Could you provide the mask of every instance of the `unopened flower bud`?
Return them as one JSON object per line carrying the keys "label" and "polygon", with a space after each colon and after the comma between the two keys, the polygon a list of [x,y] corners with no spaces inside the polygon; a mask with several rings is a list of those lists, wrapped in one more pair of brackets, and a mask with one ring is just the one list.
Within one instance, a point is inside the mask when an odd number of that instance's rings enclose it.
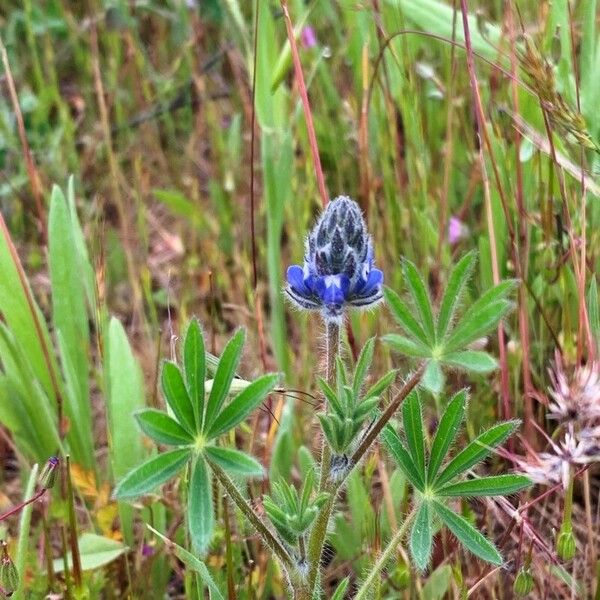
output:
{"label": "unopened flower bud", "polygon": [[19,578],[17,570],[13,562],[8,553],[6,541],[2,541],[2,557],[0,560],[0,588],[5,596],[10,597],[18,587],[19,583]]}
{"label": "unopened flower bud", "polygon": [[563,560],[567,561],[573,559],[576,553],[576,541],[573,532],[571,523],[563,523],[558,535],[556,545],[556,550],[559,557]]}
{"label": "unopened flower bud", "polygon": [[530,569],[525,567],[521,567],[514,582],[513,589],[514,593],[518,596],[527,596],[533,590],[534,584],[534,580],[532,575]]}
{"label": "unopened flower bud", "polygon": [[52,455],[48,460],[41,473],[39,477],[39,485],[44,489],[51,489],[55,484],[58,472],[58,467],[60,462],[58,458]]}

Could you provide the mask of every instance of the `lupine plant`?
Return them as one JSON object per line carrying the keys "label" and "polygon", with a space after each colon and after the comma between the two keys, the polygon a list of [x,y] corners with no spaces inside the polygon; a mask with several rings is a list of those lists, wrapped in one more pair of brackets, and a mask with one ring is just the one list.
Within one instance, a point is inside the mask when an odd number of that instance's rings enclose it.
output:
{"label": "lupine plant", "polygon": [[[367,598],[375,581],[407,534],[414,566],[423,572],[429,565],[435,534],[444,526],[476,557],[498,566],[504,561],[495,544],[459,513],[463,498],[514,494],[530,485],[527,476],[506,473],[480,477],[471,472],[518,428],[518,420],[495,424],[449,458],[467,409],[467,391],[463,389],[452,397],[431,440],[424,425],[421,387],[440,393],[443,386],[442,368],[460,368],[481,373],[496,368],[492,356],[468,346],[491,331],[512,307],[508,297],[514,282],[503,282],[482,295],[459,320],[455,316],[476,259],[472,253],[462,258],[452,272],[438,310],[434,309],[421,276],[411,262],[403,261],[403,273],[415,307],[411,308],[393,290],[383,288],[383,273],[374,266],[373,246],[358,204],[344,196],[331,201],[306,239],[304,265],[289,267],[286,295],[298,308],[318,311],[325,325],[325,377],[316,379],[323,398],[321,410],[316,414],[322,430],[321,454],[314,470],[309,469],[301,486],[284,479],[271,482],[272,492],[261,499],[268,522],[245,495],[239,478],[262,477],[265,471],[259,461],[227,445],[225,434],[240,424],[277,385],[277,375],[265,375],[250,383],[236,377],[244,339],[241,329],[228,341],[211,380],[207,380],[206,355],[202,331],[198,321],[191,321],[182,343],[183,367],[167,360],[162,367],[161,386],[169,412],[146,408],[135,415],[140,429],[158,444],[176,448],[159,453],[127,475],[116,488],[119,499],[142,496],[181,472],[186,473],[187,520],[193,551],[203,554],[208,549],[214,528],[213,477],[279,560],[291,594],[299,600],[311,600],[320,593],[321,561],[335,506],[349,475],[381,437],[387,452],[406,478],[411,490],[409,512],[365,577],[355,598]],[[367,341],[353,366],[348,365],[340,350],[340,329],[349,308],[373,308],[384,296],[407,337],[391,333],[383,339],[400,353],[418,360],[418,366],[388,403],[383,400],[399,374],[394,368],[370,386],[367,381],[374,358],[375,338]],[[205,579],[210,576],[205,568],[197,569],[197,559],[180,549],[179,555]],[[340,598],[349,583],[345,579],[336,593]],[[395,426],[398,409],[402,408],[399,426]]]}

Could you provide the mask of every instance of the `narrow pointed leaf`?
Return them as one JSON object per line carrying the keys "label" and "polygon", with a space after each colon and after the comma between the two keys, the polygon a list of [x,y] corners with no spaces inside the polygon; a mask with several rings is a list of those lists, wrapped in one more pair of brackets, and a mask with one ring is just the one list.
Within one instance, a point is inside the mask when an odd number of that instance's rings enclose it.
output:
{"label": "narrow pointed leaf", "polygon": [[345,598],[345,594],[349,584],[349,577],[346,577],[342,580],[341,580],[332,596],[331,595],[331,600],[342,600]]}
{"label": "narrow pointed leaf", "polygon": [[502,557],[494,545],[462,517],[458,515],[443,505],[436,502],[434,506],[436,512],[442,521],[466,549],[483,560],[496,565],[501,565],[503,561]]}
{"label": "narrow pointed leaf", "polygon": [[476,310],[471,307],[468,312],[457,325],[450,335],[444,347],[446,353],[450,353],[464,348],[469,344],[487,334],[495,328],[498,324],[513,308],[513,304],[506,299],[500,299],[487,305],[479,310]]}
{"label": "narrow pointed leaf", "polygon": [[139,425],[143,432],[154,440],[159,443],[171,445],[188,445],[194,442],[193,437],[176,421],[164,412],[154,409],[145,409],[136,413],[135,417]]}
{"label": "narrow pointed leaf", "polygon": [[432,546],[432,540],[431,519],[429,503],[424,501],[419,508],[414,522],[412,526],[409,545],[411,553],[417,567],[421,571],[425,571],[428,565],[430,558]]}
{"label": "narrow pointed leaf", "polygon": [[452,271],[449,277],[439,310],[437,322],[437,339],[442,340],[446,334],[453,320],[456,309],[461,300],[465,286],[469,279],[476,261],[476,256],[475,252],[469,252],[461,258]]}
{"label": "narrow pointed leaf", "polygon": [[208,460],[215,463],[228,473],[245,477],[262,477],[264,474],[264,469],[260,463],[254,458],[236,449],[211,446],[207,446],[205,450]]}
{"label": "narrow pointed leaf", "polygon": [[323,378],[319,377],[317,381],[325,397],[331,408],[334,411],[341,416],[345,414],[342,406],[335,392]]}
{"label": "narrow pointed leaf", "polygon": [[190,449],[176,449],[167,452],[161,453],[140,465],[127,474],[118,484],[114,492],[114,497],[118,499],[132,498],[140,496],[150,492],[176,475],[191,457]]}
{"label": "narrow pointed leaf", "polygon": [[419,314],[421,323],[430,345],[434,344],[436,339],[435,326],[430,298],[424,282],[420,274],[414,264],[406,258],[403,262],[403,270],[405,278]]}
{"label": "narrow pointed leaf", "polygon": [[391,425],[387,425],[383,430],[382,435],[385,447],[394,459],[401,470],[414,487],[422,491],[424,488],[424,481],[411,456],[402,443],[398,435]]}
{"label": "narrow pointed leaf", "polygon": [[214,421],[207,434],[208,438],[214,438],[231,429],[244,420],[264,399],[274,388],[278,381],[278,375],[274,374],[267,374],[257,379],[251,383],[241,392],[225,407]]}
{"label": "narrow pointed leaf", "polygon": [[422,475],[421,479],[425,481],[425,459],[424,436],[420,398],[417,390],[413,390],[408,396],[402,404],[403,426],[410,454],[414,463]]}
{"label": "narrow pointed leaf", "polygon": [[412,339],[399,334],[387,334],[381,339],[395,351],[404,355],[417,358],[426,358],[431,356],[431,349],[426,346],[422,343],[415,339]]}
{"label": "narrow pointed leaf", "polygon": [[483,460],[493,451],[493,449],[503,443],[516,429],[520,422],[518,421],[507,421],[494,426],[482,433],[463,450],[452,459],[435,481],[437,489],[457,476]]}
{"label": "narrow pointed leaf", "polygon": [[193,548],[198,552],[202,554],[207,550],[211,539],[214,528],[214,515],[211,480],[209,469],[204,459],[199,457],[193,466],[188,491],[188,517],[189,529]]}
{"label": "narrow pointed leaf", "polygon": [[443,362],[454,367],[477,373],[488,373],[497,369],[498,365],[497,361],[490,355],[487,352],[468,350],[460,352],[450,353],[443,356]]}
{"label": "narrow pointed leaf", "polygon": [[467,394],[466,390],[461,390],[450,401],[440,421],[431,447],[428,471],[428,481],[434,481],[440,467],[452,444],[455,439],[461,424],[464,417],[467,398]]}
{"label": "narrow pointed leaf", "polygon": [[358,396],[360,392],[373,358],[375,340],[371,337],[365,344],[360,354],[355,367],[353,383],[353,391],[355,396]]}
{"label": "narrow pointed leaf", "polygon": [[526,476],[515,474],[507,474],[503,475],[493,476],[472,479],[444,486],[440,489],[436,490],[436,494],[440,496],[453,497],[457,496],[466,497],[474,497],[508,495],[515,493],[531,485],[531,481]]}
{"label": "narrow pointed leaf", "polygon": [[161,376],[161,383],[163,392],[168,403],[180,424],[192,435],[196,431],[196,426],[194,410],[180,371],[177,365],[167,360],[163,365]]}
{"label": "narrow pointed leaf", "polygon": [[165,536],[149,525],[146,525],[152,532],[164,541],[168,548],[172,549],[175,556],[191,570],[197,573],[204,584],[209,588],[211,596],[211,600],[225,600],[218,586],[212,577],[205,563],[200,560],[192,554]]}
{"label": "narrow pointed leaf", "polygon": [[428,337],[422,327],[412,315],[411,311],[397,293],[386,287],[384,290],[385,299],[394,317],[402,329],[407,333],[413,336],[419,342],[426,347],[430,347]]}
{"label": "narrow pointed leaf", "polygon": [[229,392],[229,389],[240,360],[245,338],[245,333],[243,329],[239,329],[227,344],[220,358],[208,400],[206,404],[203,422],[203,431],[210,429],[222,406]]}
{"label": "narrow pointed leaf", "polygon": [[369,388],[364,395],[364,400],[368,399],[372,397],[380,397],[383,393],[392,383],[395,380],[397,372],[396,370],[390,371]]}
{"label": "narrow pointed leaf", "polygon": [[195,430],[200,430],[204,406],[206,367],[206,354],[204,340],[201,328],[199,323],[196,319],[192,319],[187,330],[184,341],[183,357],[185,378],[194,415],[196,426]]}

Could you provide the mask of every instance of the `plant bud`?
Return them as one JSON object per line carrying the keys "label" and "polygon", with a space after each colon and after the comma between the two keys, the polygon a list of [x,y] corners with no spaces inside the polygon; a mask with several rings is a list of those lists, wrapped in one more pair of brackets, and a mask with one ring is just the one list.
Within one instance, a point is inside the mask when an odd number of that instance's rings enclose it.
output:
{"label": "plant bud", "polygon": [[514,582],[513,589],[514,593],[518,596],[527,596],[533,589],[534,585],[534,581],[533,577],[529,568],[521,567],[517,576]]}
{"label": "plant bud", "polygon": [[60,463],[59,459],[55,456],[51,456],[48,460],[41,473],[39,477],[39,485],[44,489],[51,489],[55,484],[58,472],[58,467]]}
{"label": "plant bud", "polygon": [[6,597],[10,597],[18,587],[19,583],[19,578],[17,570],[13,562],[8,553],[6,541],[2,541],[2,557],[0,560],[0,587],[3,593]]}
{"label": "plant bud", "polygon": [[557,538],[556,549],[558,556],[563,560],[567,561],[573,559],[576,553],[576,541],[573,533],[571,523],[563,523],[560,530]]}

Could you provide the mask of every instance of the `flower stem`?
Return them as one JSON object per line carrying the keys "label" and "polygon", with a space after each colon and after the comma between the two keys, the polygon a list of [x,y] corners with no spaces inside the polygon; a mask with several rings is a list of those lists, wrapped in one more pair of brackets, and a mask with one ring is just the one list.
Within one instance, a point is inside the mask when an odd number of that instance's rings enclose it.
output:
{"label": "flower stem", "polygon": [[287,569],[294,569],[294,563],[291,556],[276,535],[272,533],[266,525],[255,512],[226,473],[217,465],[211,461],[211,467],[217,478],[229,495],[232,500],[256,530],[262,537],[264,541],[272,550],[277,557]]}
{"label": "flower stem", "polygon": [[354,600],[365,600],[370,597],[371,591],[377,577],[387,563],[392,557],[395,552],[397,547],[407,532],[408,528],[414,517],[416,511],[413,509],[408,515],[400,527],[393,536],[385,549],[375,563],[354,598]]}

